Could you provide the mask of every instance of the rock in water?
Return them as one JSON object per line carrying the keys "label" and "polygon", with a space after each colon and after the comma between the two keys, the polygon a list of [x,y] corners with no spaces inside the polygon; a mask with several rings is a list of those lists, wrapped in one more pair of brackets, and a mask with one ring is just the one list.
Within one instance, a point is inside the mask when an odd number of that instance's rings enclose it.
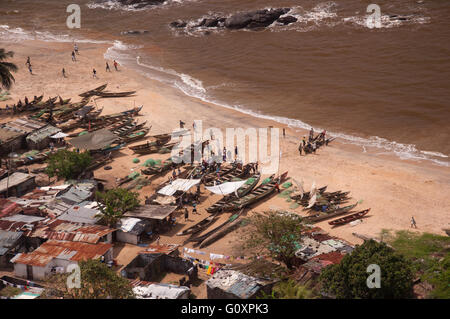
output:
{"label": "rock in water", "polygon": [[238,29],[247,28],[251,29],[256,28],[267,27],[275,21],[282,15],[290,11],[290,8],[279,8],[277,9],[273,9],[267,10],[267,9],[248,12],[239,13],[235,14],[225,20],[225,27],[231,29]]}
{"label": "rock in water", "polygon": [[298,21],[298,19],[293,16],[288,16],[284,17],[281,17],[276,21],[282,24],[287,25]]}
{"label": "rock in water", "polygon": [[186,27],[187,23],[185,21],[179,20],[177,21],[171,22],[170,25],[171,27],[176,28],[182,28]]}

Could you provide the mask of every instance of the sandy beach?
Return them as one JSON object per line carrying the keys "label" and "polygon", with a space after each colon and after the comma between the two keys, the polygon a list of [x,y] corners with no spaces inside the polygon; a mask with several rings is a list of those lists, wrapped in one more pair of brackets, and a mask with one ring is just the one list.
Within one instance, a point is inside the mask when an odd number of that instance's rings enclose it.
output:
{"label": "sandy beach", "polygon": [[[349,224],[332,229],[326,220],[316,225],[332,234],[355,244],[363,242],[352,233],[376,238],[383,229],[399,230],[410,229],[410,220],[413,215],[419,227],[414,231],[444,234],[443,228],[450,228],[450,169],[427,163],[403,160],[385,155],[377,155],[369,150],[366,152],[359,147],[334,141],[327,147],[320,148],[315,155],[300,156],[297,149],[299,141],[307,132],[286,127],[286,138],[280,137],[281,160],[279,172],[289,171],[289,177],[304,181],[305,189],[309,190],[314,181],[318,187],[328,185],[328,191],[349,191],[353,202],[362,201],[358,209],[372,208],[369,214],[360,224],[353,227]],[[99,107],[104,107],[103,114],[121,112],[134,106],[145,105],[137,121],[145,121],[152,126],[150,135],[166,133],[178,127],[180,119],[185,122],[187,128],[191,128],[193,120],[203,120],[203,130],[213,127],[222,129],[231,128],[249,128],[283,127],[278,123],[253,117],[231,110],[218,107],[184,95],[172,88],[152,80],[133,70],[119,66],[119,73],[114,70],[112,61],[108,61],[113,72],[106,72],[104,55],[109,45],[90,44],[86,43],[79,44],[80,54],[74,63],[71,59],[72,44],[31,41],[15,43],[0,42],[0,47],[16,52],[12,61],[21,68],[15,75],[16,83],[10,91],[12,100],[0,103],[0,107],[14,103],[20,98],[43,94],[45,98],[58,95],[76,102],[80,93],[107,83],[109,91],[137,91],[134,97],[115,99],[99,99],[94,102]],[[170,155],[153,155],[139,156],[141,164],[134,164],[132,160],[137,157],[126,147],[115,154],[111,170],[97,169],[95,177],[108,180],[107,187],[114,187],[116,178],[123,177],[140,168],[145,159],[167,159]],[[172,232],[161,237],[162,243],[183,243],[183,238],[172,235],[209,215],[204,209],[217,200],[220,196],[209,196],[199,207],[199,215],[190,215],[188,223],[178,217],[178,226]],[[303,208],[291,209],[285,199],[275,196],[250,210],[255,211],[278,209],[288,210],[304,216]],[[207,248],[203,251],[231,254],[239,233],[233,232]],[[139,190],[142,199],[150,195],[155,187],[168,178],[167,174]],[[34,75],[30,75],[25,65],[27,56],[31,57]],[[97,69],[97,79],[92,77],[92,68]],[[66,69],[67,79],[62,76],[62,67]],[[231,215],[226,214],[220,218],[224,220]],[[0,122],[5,122],[9,118],[3,117]],[[202,195],[208,195],[205,189]]]}

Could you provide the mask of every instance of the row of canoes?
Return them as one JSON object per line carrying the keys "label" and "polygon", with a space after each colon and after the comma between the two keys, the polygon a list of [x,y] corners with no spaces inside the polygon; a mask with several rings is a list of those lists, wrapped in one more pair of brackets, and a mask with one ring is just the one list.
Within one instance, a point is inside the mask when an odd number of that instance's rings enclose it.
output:
{"label": "row of canoes", "polygon": [[125,97],[127,97],[132,95],[137,92],[135,91],[121,92],[113,93],[115,92],[104,92],[108,84],[104,84],[104,85],[80,94],[79,96],[86,98],[88,97],[97,96],[104,98]]}

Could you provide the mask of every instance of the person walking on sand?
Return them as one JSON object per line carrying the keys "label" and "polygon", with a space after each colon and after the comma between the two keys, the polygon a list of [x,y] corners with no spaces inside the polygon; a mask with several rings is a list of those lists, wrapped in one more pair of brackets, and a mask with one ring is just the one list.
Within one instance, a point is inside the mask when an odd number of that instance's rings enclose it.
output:
{"label": "person walking on sand", "polygon": [[92,72],[93,72],[93,78],[97,78],[96,73],[97,73],[95,69],[95,67]]}
{"label": "person walking on sand", "polygon": [[115,70],[118,71],[118,64],[115,59],[113,63],[114,64]]}
{"label": "person walking on sand", "polygon": [[199,214],[197,211],[197,205],[195,202],[193,205],[193,212],[192,210],[193,214]]}
{"label": "person walking on sand", "polygon": [[62,74],[65,79],[66,77],[66,73],[64,67],[62,70]]}
{"label": "person walking on sand", "polygon": [[75,52],[73,50],[71,56],[72,54],[72,61],[75,62],[76,60]]}
{"label": "person walking on sand", "polygon": [[413,216],[411,218],[411,228],[417,228],[416,222]]}
{"label": "person walking on sand", "polygon": [[107,61],[106,63],[106,72],[111,72],[110,67]]}
{"label": "person walking on sand", "polygon": [[77,54],[79,54],[78,47],[76,43],[74,45],[74,52]]}
{"label": "person walking on sand", "polygon": [[287,137],[286,136],[285,128],[283,128],[283,138]]}
{"label": "person walking on sand", "polygon": [[31,57],[27,57],[26,66],[27,66],[31,65],[30,58]]}
{"label": "person walking on sand", "polygon": [[32,69],[32,65],[30,63],[28,66],[28,69],[31,75],[33,75]]}
{"label": "person walking on sand", "polygon": [[304,144],[300,143],[298,148],[299,152],[299,155],[302,156],[303,146],[303,145]]}
{"label": "person walking on sand", "polygon": [[312,127],[309,133],[309,141],[311,142],[314,138],[314,130]]}
{"label": "person walking on sand", "polygon": [[184,217],[185,217],[185,221],[187,221],[189,216],[189,212],[188,212],[187,208],[185,208]]}

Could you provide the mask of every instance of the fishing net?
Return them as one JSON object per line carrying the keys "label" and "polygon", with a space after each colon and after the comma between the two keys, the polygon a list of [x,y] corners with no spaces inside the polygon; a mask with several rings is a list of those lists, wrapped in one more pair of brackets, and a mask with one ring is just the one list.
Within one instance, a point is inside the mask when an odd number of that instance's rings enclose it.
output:
{"label": "fishing net", "polygon": [[300,205],[296,202],[292,202],[294,203],[291,203],[289,207],[291,208],[289,209],[297,209]]}
{"label": "fishing net", "polygon": [[250,185],[254,183],[255,179],[256,178],[249,178],[246,182],[245,184],[248,185]]}
{"label": "fishing net", "polygon": [[87,131],[84,131],[78,134],[80,135],[77,136],[82,136],[88,133]]}
{"label": "fishing net", "polygon": [[277,196],[283,198],[289,198],[290,200],[290,194],[293,192],[289,190],[286,190],[282,192]]}
{"label": "fishing net", "polygon": [[153,166],[157,165],[161,163],[161,160],[157,160],[149,159],[144,162],[143,166],[148,167],[155,167]]}
{"label": "fishing net", "polygon": [[282,187],[287,189],[288,188],[292,186],[292,183],[291,182],[287,182],[283,184]]}
{"label": "fishing net", "polygon": [[267,178],[262,181],[262,185],[264,185],[270,182],[271,182],[271,178]]}
{"label": "fishing net", "polygon": [[133,163],[138,163],[141,161],[137,158],[135,158],[131,161],[133,161]]}
{"label": "fishing net", "polygon": [[137,172],[134,172],[129,175],[127,176],[130,178],[135,179],[141,175]]}

